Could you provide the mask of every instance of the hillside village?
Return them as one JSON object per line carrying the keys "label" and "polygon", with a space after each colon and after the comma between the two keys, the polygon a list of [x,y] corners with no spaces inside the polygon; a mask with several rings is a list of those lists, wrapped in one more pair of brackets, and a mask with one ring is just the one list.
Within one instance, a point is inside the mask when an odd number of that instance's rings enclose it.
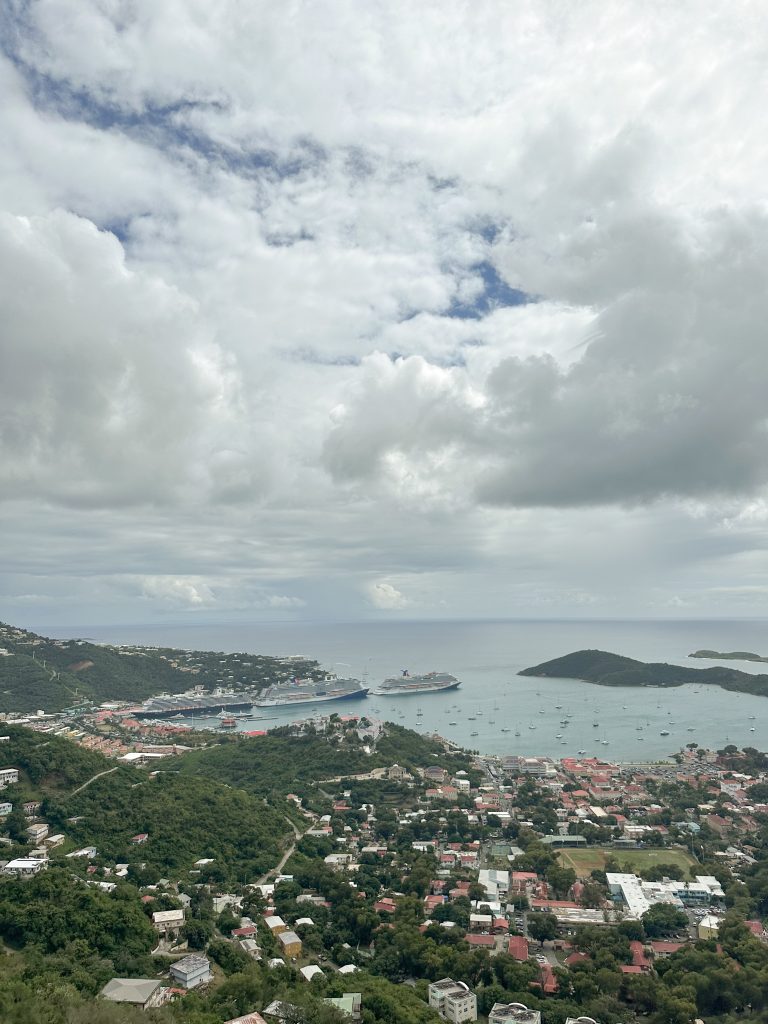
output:
{"label": "hillside village", "polygon": [[[84,743],[111,719],[97,716],[80,728],[79,747],[51,720],[7,726],[0,745],[4,853],[0,865],[0,936],[23,978],[66,976],[73,1001],[96,999],[95,1008],[133,1008],[145,1019],[190,1021],[437,1020],[562,1024],[585,1017],[604,1024],[646,1019],[656,1022],[727,1021],[768,1006],[768,938],[762,921],[768,910],[768,758],[753,749],[706,751],[691,743],[670,763],[623,765],[600,760],[468,756],[438,737],[424,738],[389,724],[337,714],[260,736],[216,737],[194,751],[167,743],[123,742],[110,761]],[[90,928],[59,931],[42,911],[53,895],[62,904],[87,902],[93,920],[120,910],[129,954],[106,947]],[[278,766],[292,757],[327,769],[280,773]],[[71,961],[96,956],[98,965],[80,979]],[[248,820],[254,830],[246,849],[230,845]],[[203,805],[213,808],[206,831],[194,831]],[[112,802],[120,813],[103,816]]]}

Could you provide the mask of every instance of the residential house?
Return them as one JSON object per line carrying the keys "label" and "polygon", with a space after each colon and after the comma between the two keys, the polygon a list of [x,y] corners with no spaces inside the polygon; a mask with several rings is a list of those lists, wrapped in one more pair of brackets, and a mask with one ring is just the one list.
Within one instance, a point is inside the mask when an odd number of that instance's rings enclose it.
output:
{"label": "residential house", "polygon": [[6,863],[2,868],[3,874],[19,877],[27,877],[35,875],[48,867],[48,860],[41,858],[37,858],[28,857],[24,858],[16,858]]}
{"label": "residential house", "polygon": [[0,790],[4,789],[19,782],[19,770],[15,768],[10,767],[8,768],[0,769]]}
{"label": "residential house", "polygon": [[213,976],[211,970],[209,960],[204,956],[196,954],[190,954],[171,965],[170,972],[172,979],[184,989],[192,989],[211,981]]}
{"label": "residential house", "polygon": [[282,954],[290,958],[295,958],[301,956],[302,946],[302,941],[294,931],[288,930],[278,933],[278,939]]}
{"label": "residential house", "polygon": [[335,1007],[345,1016],[355,1020],[360,1020],[362,1013],[361,1009],[362,999],[361,993],[358,992],[354,993],[346,993],[340,997],[326,997],[323,1002]]}
{"label": "residential house", "polygon": [[113,978],[101,989],[100,996],[112,1002],[131,1004],[145,1010],[161,1006],[170,999],[170,989],[163,987],[160,981],[155,979],[135,979]]}
{"label": "residential house", "polygon": [[477,1003],[475,994],[463,982],[456,982],[448,977],[439,981],[431,983],[428,988],[428,997],[429,1005],[438,1012],[440,1016],[457,1024],[464,1021],[472,1021],[477,1020]]}
{"label": "residential house", "polygon": [[165,911],[159,911],[152,914],[152,920],[155,930],[161,935],[166,937],[170,936],[174,937],[178,937],[180,930],[184,927],[185,917],[183,908]]}
{"label": "residential house", "polygon": [[537,1010],[530,1010],[523,1003],[514,1002],[512,1003],[495,1003],[488,1015],[488,1024],[541,1024],[541,1012]]}

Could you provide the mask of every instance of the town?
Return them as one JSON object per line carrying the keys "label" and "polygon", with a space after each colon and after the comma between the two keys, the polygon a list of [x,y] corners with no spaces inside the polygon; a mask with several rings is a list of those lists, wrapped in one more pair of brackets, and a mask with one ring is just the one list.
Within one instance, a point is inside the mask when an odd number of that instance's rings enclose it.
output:
{"label": "town", "polygon": [[[194,733],[194,745],[181,744],[174,725],[140,724],[115,703],[85,713],[77,722],[46,715],[7,725],[0,742],[1,830],[0,933],[9,954],[23,958],[29,946],[65,960],[72,943],[89,943],[77,933],[52,938],[32,916],[53,899],[67,905],[79,891],[94,901],[95,916],[117,906],[133,915],[125,926],[131,957],[96,947],[100,966],[80,987],[78,996],[189,1021],[438,1020],[571,1024],[578,1020],[675,1022],[729,1020],[728,1013],[759,1011],[768,1001],[768,937],[762,921],[768,907],[768,758],[753,748],[708,751],[691,742],[670,761],[626,764],[591,758],[484,757],[463,752],[438,735],[421,736],[397,726],[356,715],[319,716],[259,735]],[[228,826],[244,831],[246,817],[269,812],[272,835],[234,853],[231,834],[196,839],[177,807],[207,773],[217,780],[200,800],[223,801],[253,793]],[[171,799],[161,817],[149,804],[140,817],[103,823],[109,801],[134,807],[143,792],[147,801]],[[217,819],[230,812],[221,802]]]}

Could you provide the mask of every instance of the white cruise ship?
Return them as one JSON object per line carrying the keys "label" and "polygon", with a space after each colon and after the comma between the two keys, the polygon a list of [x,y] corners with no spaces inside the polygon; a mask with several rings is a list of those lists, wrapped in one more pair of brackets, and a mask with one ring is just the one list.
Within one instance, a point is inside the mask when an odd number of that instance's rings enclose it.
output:
{"label": "white cruise ship", "polygon": [[371,693],[375,695],[389,696],[415,694],[425,694],[458,688],[461,684],[459,680],[455,677],[446,673],[433,672],[420,675],[410,675],[409,670],[404,670],[400,676],[387,678]]}

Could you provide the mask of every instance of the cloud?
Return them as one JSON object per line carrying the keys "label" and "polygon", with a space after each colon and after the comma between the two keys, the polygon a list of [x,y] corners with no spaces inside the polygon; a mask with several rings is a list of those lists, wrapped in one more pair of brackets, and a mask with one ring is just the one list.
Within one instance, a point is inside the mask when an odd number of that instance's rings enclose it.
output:
{"label": "cloud", "polygon": [[368,600],[376,608],[382,610],[398,610],[407,608],[411,603],[402,593],[389,583],[382,581],[373,581],[367,587]]}
{"label": "cloud", "polygon": [[198,609],[214,604],[216,599],[214,593],[205,581],[192,578],[176,578],[168,576],[145,577],[141,582],[141,590],[144,597],[172,607]]}
{"label": "cloud", "polygon": [[[361,605],[469,614],[524,613],[529,607],[637,610],[664,606],[665,592],[714,608],[757,584],[765,566],[766,220],[763,210],[762,13],[755,4],[735,19],[726,3],[649,12],[591,1],[567,7],[482,1],[471,8],[435,2],[358,7],[336,0],[301,8],[192,2],[83,5],[74,0],[29,5],[13,0],[3,13],[0,185],[0,517],[8,577],[0,583],[5,618],[24,611],[23,594],[73,598],[73,615],[130,619],[141,579],[187,582],[149,585],[158,608],[204,607],[209,614],[360,614]],[[408,606],[396,583],[407,579]]]}

